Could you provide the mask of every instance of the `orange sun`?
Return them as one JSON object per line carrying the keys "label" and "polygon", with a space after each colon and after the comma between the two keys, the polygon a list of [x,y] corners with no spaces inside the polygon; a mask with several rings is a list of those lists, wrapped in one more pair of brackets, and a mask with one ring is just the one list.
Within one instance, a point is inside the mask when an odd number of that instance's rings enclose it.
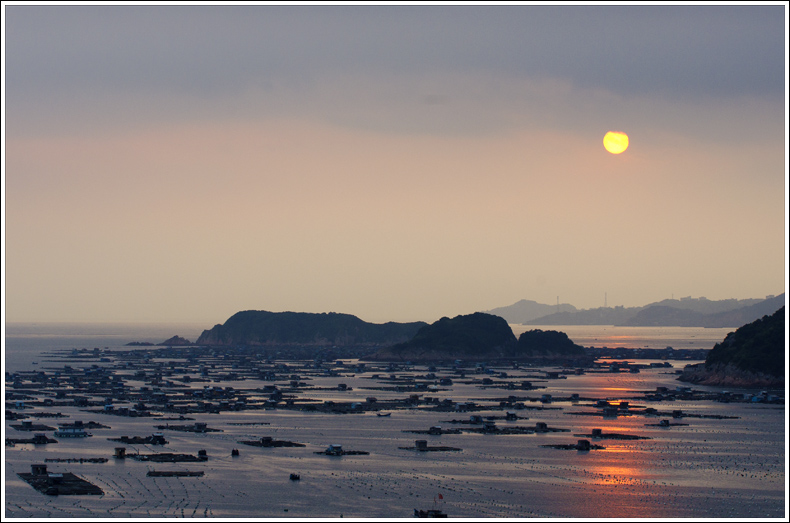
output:
{"label": "orange sun", "polygon": [[615,131],[611,131],[606,133],[603,139],[603,144],[607,151],[613,154],[619,154],[625,151],[629,145],[629,139],[627,134]]}

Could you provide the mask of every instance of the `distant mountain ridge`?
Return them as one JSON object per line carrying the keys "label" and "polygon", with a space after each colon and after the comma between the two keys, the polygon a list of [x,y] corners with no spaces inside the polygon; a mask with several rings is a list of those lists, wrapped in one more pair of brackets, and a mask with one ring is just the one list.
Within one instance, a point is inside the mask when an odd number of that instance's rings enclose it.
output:
{"label": "distant mountain ridge", "polygon": [[[579,310],[568,304],[561,304],[559,313],[556,305],[544,305],[524,299],[508,307],[502,307],[492,310],[511,323],[520,323],[526,325],[604,325],[627,326],[675,326],[698,327],[738,327],[774,312],[785,304],[785,293],[764,299],[745,299],[709,300],[705,298],[694,299],[690,298],[664,300],[639,307],[605,307]],[[552,309],[551,313],[543,316],[531,317],[536,311]]]}
{"label": "distant mountain ridge", "polygon": [[523,299],[510,306],[496,308],[488,311],[483,312],[504,318],[508,323],[515,324],[522,324],[532,320],[558,312],[576,312],[578,309],[572,305],[563,303],[558,305],[546,305],[530,300]]}
{"label": "distant mountain ridge", "polygon": [[222,346],[239,345],[326,345],[343,346],[366,345],[390,345],[410,339],[419,329],[428,324],[424,322],[375,324],[366,322],[353,315],[336,313],[273,312],[249,310],[236,313],[225,322],[203,332],[194,344],[201,345]]}

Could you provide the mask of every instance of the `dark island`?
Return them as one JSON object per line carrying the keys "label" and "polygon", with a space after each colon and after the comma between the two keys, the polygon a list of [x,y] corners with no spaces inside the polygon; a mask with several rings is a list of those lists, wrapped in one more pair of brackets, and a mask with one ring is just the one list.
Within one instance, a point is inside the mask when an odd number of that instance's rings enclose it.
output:
{"label": "dark island", "polygon": [[133,341],[126,344],[126,346],[139,346],[143,347],[156,346],[165,346],[169,347],[184,346],[190,346],[194,344],[187,339],[176,335],[166,340],[157,344],[151,342]]}
{"label": "dark island", "polygon": [[253,311],[242,311],[233,315],[223,324],[216,325],[211,329],[203,331],[195,344],[215,346],[254,345],[262,346],[283,345],[339,346],[355,346],[359,345],[380,346],[390,345],[410,339],[421,327],[427,325],[423,322],[374,324],[366,322],[352,315],[337,313],[312,313]]}
{"label": "dark island", "polygon": [[716,344],[707,357],[705,363],[687,366],[677,380],[706,385],[737,387],[764,387],[777,388],[784,387],[785,351],[784,335],[785,329],[785,308],[782,307],[774,313],[738,328],[735,332],[729,333],[722,342]]}
{"label": "dark island", "polygon": [[526,359],[561,360],[583,359],[587,358],[583,347],[573,343],[564,332],[535,330],[522,333],[517,341],[511,328],[503,318],[485,313],[475,313],[468,315],[462,315],[451,319],[446,317],[420,329],[410,341],[398,344],[378,351],[367,359],[381,361],[410,361],[417,362],[459,360],[463,361],[482,360],[517,360]]}
{"label": "dark island", "polygon": [[461,315],[451,319],[444,317],[430,325],[422,327],[411,340],[378,351],[367,359],[382,361],[424,361],[486,359],[504,357],[514,351],[517,342],[511,328],[503,318],[485,313],[476,313],[468,315]]}
{"label": "dark island", "polygon": [[521,357],[540,357],[551,358],[574,357],[585,357],[585,352],[582,346],[574,344],[565,333],[557,331],[544,331],[536,329],[521,334],[518,340],[518,355]]}
{"label": "dark island", "polygon": [[189,340],[182,337],[176,335],[158,344],[160,346],[189,346],[193,344]]}

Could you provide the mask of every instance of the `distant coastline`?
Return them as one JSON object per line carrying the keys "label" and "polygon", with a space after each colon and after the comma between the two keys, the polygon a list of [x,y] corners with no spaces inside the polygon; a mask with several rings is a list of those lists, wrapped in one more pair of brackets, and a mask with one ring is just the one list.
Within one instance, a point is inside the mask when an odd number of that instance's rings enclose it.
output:
{"label": "distant coastline", "polygon": [[773,312],[785,305],[785,293],[777,295],[770,295],[763,299],[723,300],[709,300],[705,298],[688,298],[664,300],[639,307],[604,307],[589,309],[578,309],[570,304],[547,305],[528,300],[522,300],[510,306],[496,308],[485,312],[501,316],[513,324],[536,325],[602,325],[647,327],[653,326],[701,327],[716,328],[729,327],[736,328]]}

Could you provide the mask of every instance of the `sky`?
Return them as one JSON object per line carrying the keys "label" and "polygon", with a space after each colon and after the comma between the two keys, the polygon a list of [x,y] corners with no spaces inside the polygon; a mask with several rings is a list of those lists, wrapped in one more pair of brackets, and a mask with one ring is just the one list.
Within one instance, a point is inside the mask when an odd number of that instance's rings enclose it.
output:
{"label": "sky", "polygon": [[[366,5],[32,5],[4,2],[4,87],[3,92],[4,320],[10,322],[222,322],[239,310],[349,313],[371,322],[427,321],[501,307],[524,299],[582,307],[639,306],[673,297],[760,298],[787,290],[787,5]],[[609,154],[601,143],[607,130],[628,133],[630,147],[620,155]]]}

